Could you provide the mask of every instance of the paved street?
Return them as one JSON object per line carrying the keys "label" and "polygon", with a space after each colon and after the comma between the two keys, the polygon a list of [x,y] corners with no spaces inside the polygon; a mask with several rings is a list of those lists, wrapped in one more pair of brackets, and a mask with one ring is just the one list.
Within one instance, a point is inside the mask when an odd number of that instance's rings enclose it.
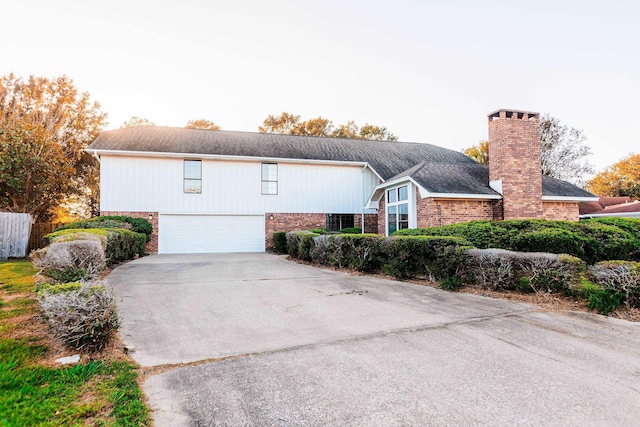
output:
{"label": "paved street", "polygon": [[135,350],[132,355],[142,366],[169,366],[166,372],[149,377],[143,386],[152,406],[156,426],[195,425],[534,425],[635,425],[640,417],[640,325],[589,314],[539,312],[533,307],[461,293],[451,293],[422,286],[300,265],[271,254],[226,254],[218,255],[154,255],[120,266],[107,279],[116,290],[123,324],[121,335],[126,344]]}

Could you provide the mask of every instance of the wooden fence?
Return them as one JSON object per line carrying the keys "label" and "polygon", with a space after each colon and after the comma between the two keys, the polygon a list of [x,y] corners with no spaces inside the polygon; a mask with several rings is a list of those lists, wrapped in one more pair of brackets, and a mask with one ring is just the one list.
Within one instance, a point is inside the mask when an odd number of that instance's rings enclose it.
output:
{"label": "wooden fence", "polygon": [[43,239],[45,235],[46,235],[52,232],[56,229],[66,224],[63,223],[40,222],[33,225],[31,229],[31,233],[29,239],[29,244],[28,249],[29,253],[34,250],[40,249],[45,246]]}
{"label": "wooden fence", "polygon": [[18,213],[0,212],[0,260],[5,260],[9,258],[22,258],[27,255],[31,224],[31,215],[24,213]]}

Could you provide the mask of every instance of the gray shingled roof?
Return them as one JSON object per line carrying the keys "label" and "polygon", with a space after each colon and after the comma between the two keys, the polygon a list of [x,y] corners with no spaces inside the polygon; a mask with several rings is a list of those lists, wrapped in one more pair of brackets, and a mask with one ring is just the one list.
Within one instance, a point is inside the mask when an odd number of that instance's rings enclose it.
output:
{"label": "gray shingled roof", "polygon": [[[430,192],[437,193],[496,195],[495,191],[490,188],[488,166],[479,164],[460,152],[428,144],[419,143],[355,140],[334,138],[291,136],[287,135],[231,131],[219,131],[153,126],[140,126],[106,131],[102,132],[87,149],[92,150],[122,151],[251,157],[358,162],[367,163],[386,181],[409,176]],[[543,176],[543,196],[589,197],[593,195],[567,182]]]}
{"label": "gray shingled roof", "polygon": [[[432,193],[449,194],[458,194],[499,195],[489,185],[489,170],[488,165],[474,163],[470,164],[450,164],[421,162],[421,163],[393,177],[388,181],[393,181],[405,177],[410,177],[428,191]],[[549,177],[542,176],[542,196],[559,197],[595,197],[590,193],[568,182]]]}
{"label": "gray shingled roof", "polygon": [[106,150],[213,155],[244,156],[251,157],[339,161],[368,162],[373,169],[385,180],[423,161],[439,163],[475,163],[472,159],[459,152],[429,144],[398,142],[372,141],[316,137],[307,137],[273,134],[230,131],[219,131],[151,126],[139,126],[102,132],[94,142],[89,146],[87,150]]}

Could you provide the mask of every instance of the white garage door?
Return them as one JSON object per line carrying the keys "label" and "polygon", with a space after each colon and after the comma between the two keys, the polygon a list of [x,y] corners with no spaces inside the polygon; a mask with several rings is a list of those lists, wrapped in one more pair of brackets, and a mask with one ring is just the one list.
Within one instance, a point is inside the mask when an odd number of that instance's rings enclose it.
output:
{"label": "white garage door", "polygon": [[264,215],[167,215],[159,214],[159,245],[158,252],[162,254],[191,253],[220,253],[243,252],[265,252],[265,238]]}

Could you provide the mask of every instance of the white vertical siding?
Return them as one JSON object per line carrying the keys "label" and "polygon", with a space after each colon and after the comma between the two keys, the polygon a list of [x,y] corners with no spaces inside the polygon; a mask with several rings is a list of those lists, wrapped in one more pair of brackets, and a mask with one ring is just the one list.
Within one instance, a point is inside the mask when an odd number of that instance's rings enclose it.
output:
{"label": "white vertical siding", "polygon": [[155,211],[165,213],[218,213],[257,214],[267,212],[313,212],[360,213],[364,203],[379,181],[371,171],[360,166],[278,163],[278,195],[261,195],[261,162],[214,160],[202,159],[202,194],[183,194],[183,160],[178,158],[156,158],[109,156],[101,156],[101,211]]}

